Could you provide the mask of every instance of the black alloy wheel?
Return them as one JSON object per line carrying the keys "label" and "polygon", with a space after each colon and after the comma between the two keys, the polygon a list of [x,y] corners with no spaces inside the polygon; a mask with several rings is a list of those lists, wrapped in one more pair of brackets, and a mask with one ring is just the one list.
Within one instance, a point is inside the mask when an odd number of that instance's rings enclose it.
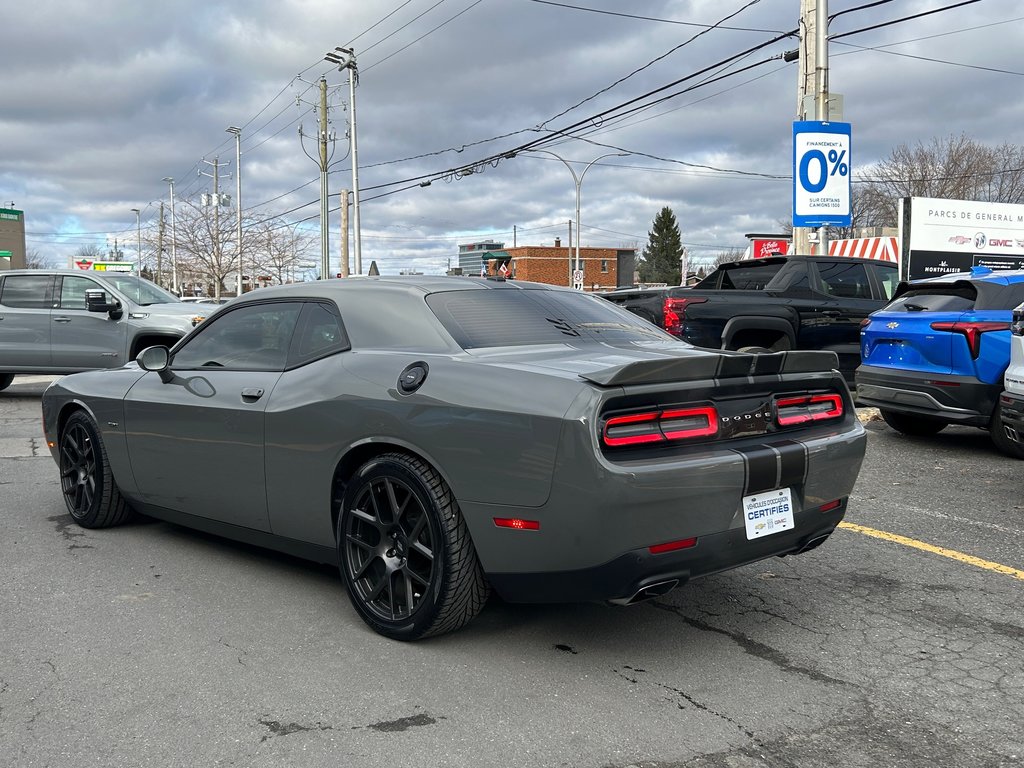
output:
{"label": "black alloy wheel", "polygon": [[434,470],[419,460],[403,454],[385,454],[366,463],[348,483],[338,521],[338,541],[341,572],[354,607],[369,626],[382,635],[403,641],[458,629],[474,617],[486,601],[488,589],[458,506],[446,484]]}
{"label": "black alloy wheel", "polygon": [[59,464],[62,492],[69,512],[76,523],[87,528],[98,528],[112,526],[123,522],[131,515],[131,510],[118,490],[107,461],[107,455],[94,421],[84,411],[78,411],[70,416],[62,429],[58,445]]}

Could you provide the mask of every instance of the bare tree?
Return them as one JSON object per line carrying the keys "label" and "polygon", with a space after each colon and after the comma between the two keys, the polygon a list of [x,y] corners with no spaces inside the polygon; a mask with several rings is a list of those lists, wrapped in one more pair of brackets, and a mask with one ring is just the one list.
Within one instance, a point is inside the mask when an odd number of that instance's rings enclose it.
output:
{"label": "bare tree", "polygon": [[49,266],[46,259],[37,248],[31,248],[26,251],[25,260],[25,268],[30,269],[41,269],[46,268]]}
{"label": "bare tree", "polygon": [[857,185],[858,226],[897,226],[899,200],[904,197],[924,197],[972,200],[987,202],[1020,202],[1024,197],[1024,147],[1006,144],[996,148],[987,147],[963,135],[944,138],[933,138],[928,144],[902,145],[895,148],[888,158],[862,171]]}

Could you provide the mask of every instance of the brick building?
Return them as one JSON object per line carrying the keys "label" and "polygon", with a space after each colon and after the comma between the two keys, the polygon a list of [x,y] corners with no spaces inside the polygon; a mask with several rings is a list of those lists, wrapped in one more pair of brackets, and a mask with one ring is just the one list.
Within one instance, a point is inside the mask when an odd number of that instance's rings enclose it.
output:
{"label": "brick building", "polygon": [[20,210],[0,208],[0,252],[11,253],[11,258],[0,258],[0,270],[25,268],[26,246],[24,222],[24,213]]}
{"label": "brick building", "polygon": [[[512,277],[516,279],[570,287],[572,283],[571,278],[572,261],[575,255],[575,248],[562,247],[557,238],[554,246],[529,246],[506,248],[502,254],[488,254],[487,273],[491,275],[499,275],[503,263]],[[580,247],[580,261],[582,266],[584,291],[603,291],[632,286],[637,257],[634,249]]]}

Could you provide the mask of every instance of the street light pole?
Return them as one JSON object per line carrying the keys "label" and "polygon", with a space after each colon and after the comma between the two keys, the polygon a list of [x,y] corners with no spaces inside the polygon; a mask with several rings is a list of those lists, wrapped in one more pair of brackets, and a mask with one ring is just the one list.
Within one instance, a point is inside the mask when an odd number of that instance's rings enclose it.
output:
{"label": "street light pole", "polygon": [[606,153],[589,162],[578,176],[569,162],[559,155],[548,150],[540,149],[533,149],[532,152],[539,152],[551,155],[562,162],[569,170],[573,177],[575,185],[575,215],[576,237],[574,258],[572,268],[571,283],[573,288],[577,290],[583,290],[583,280],[576,280],[576,274],[581,271],[580,247],[581,232],[580,225],[581,193],[582,181],[589,168],[603,158],[614,156],[628,156],[629,153]]}
{"label": "street light pole", "polygon": [[137,224],[137,246],[136,269],[136,274],[141,274],[141,213],[139,208],[133,208],[130,210],[136,214]]}
{"label": "street light pole", "polygon": [[[236,182],[236,204],[237,212],[236,235],[238,262],[238,276],[236,286],[236,295],[241,297],[243,290],[243,262],[242,229],[241,182],[241,164],[240,137],[241,129],[232,125],[225,130],[234,135],[236,146],[236,166],[235,170]],[[255,269],[253,269],[253,288],[255,288]]]}
{"label": "street light pole", "polygon": [[175,210],[174,181],[173,177],[164,177],[162,180],[170,184],[171,223],[172,233],[171,247],[172,255],[172,290],[176,295],[178,292],[178,280],[176,254],[176,233]]}

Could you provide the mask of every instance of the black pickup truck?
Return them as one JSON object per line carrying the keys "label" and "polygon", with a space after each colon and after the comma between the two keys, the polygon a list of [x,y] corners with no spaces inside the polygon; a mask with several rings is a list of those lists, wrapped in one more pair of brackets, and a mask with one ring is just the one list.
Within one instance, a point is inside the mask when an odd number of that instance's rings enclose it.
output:
{"label": "black pickup truck", "polygon": [[668,332],[696,346],[757,352],[789,350],[830,350],[837,353],[840,369],[852,387],[854,371],[860,362],[859,327],[865,316],[887,304],[899,280],[895,263],[858,258],[796,255],[725,263],[692,288],[630,289],[601,294],[606,298],[664,328]]}

